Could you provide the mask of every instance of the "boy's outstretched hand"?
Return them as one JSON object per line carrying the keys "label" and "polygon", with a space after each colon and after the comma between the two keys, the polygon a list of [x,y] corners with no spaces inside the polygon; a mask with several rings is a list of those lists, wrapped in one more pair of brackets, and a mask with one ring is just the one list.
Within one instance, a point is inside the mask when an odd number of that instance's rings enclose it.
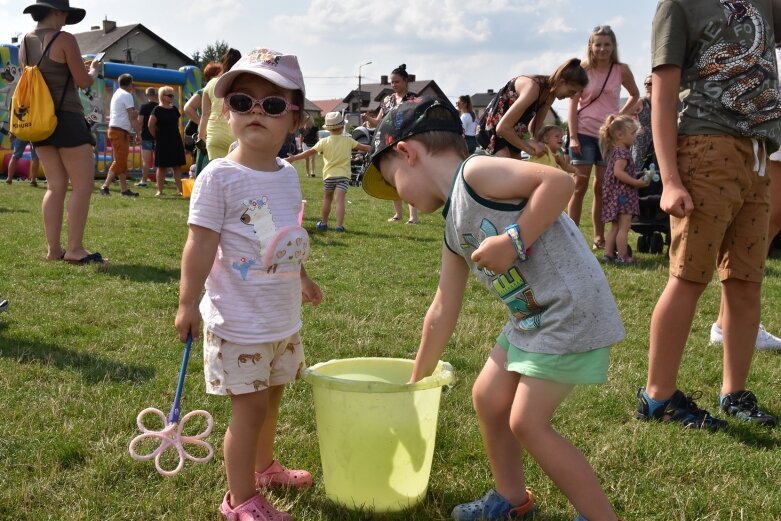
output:
{"label": "boy's outstretched hand", "polygon": [[479,268],[487,269],[495,273],[503,273],[510,269],[518,257],[517,253],[509,237],[504,232],[500,235],[489,237],[482,241],[479,247],[472,253],[471,257],[472,261],[476,263]]}

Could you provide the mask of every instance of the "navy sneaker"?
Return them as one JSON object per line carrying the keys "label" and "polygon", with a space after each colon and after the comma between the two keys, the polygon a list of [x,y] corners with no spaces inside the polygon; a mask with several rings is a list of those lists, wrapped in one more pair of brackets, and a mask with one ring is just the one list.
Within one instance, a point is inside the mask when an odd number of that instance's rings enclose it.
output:
{"label": "navy sneaker", "polygon": [[644,387],[639,387],[637,394],[637,403],[636,418],[643,420],[655,420],[680,423],[683,427],[695,429],[705,428],[713,430],[717,430],[726,427],[727,422],[712,416],[706,411],[698,407],[691,395],[686,395],[678,389],[664,406],[660,406],[650,414],[650,407],[644,396]]}
{"label": "navy sneaker", "polygon": [[745,390],[730,393],[723,397],[720,402],[720,409],[725,413],[742,421],[759,424],[769,427],[774,427],[777,422],[775,416],[760,408],[757,404],[757,399],[753,392]]}
{"label": "navy sneaker", "polygon": [[534,499],[531,493],[527,488],[527,501],[522,505],[518,507],[513,507],[507,500],[492,489],[486,493],[483,497],[473,502],[457,505],[452,512],[452,519],[455,521],[502,521],[510,519],[516,519],[520,520],[531,519],[535,511]]}
{"label": "navy sneaker", "polygon": [[328,226],[327,223],[323,223],[322,221],[318,221],[316,224],[316,230],[319,231],[326,231],[328,230]]}

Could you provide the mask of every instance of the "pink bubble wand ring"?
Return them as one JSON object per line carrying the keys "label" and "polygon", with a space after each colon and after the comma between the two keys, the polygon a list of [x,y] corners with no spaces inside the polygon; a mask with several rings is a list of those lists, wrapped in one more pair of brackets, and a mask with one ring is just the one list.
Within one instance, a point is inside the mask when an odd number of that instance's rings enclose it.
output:
{"label": "pink bubble wand ring", "polygon": [[[163,476],[170,477],[179,473],[183,467],[185,460],[201,463],[208,462],[213,457],[214,451],[212,446],[204,440],[211,432],[213,427],[213,418],[206,410],[197,410],[187,413],[179,422],[181,398],[192,342],[192,335],[188,333],[175,396],[172,408],[167,419],[163,412],[158,409],[151,407],[142,410],[135,419],[141,433],[132,439],[129,445],[129,453],[135,461],[147,461],[154,460],[156,469]],[[185,435],[183,431],[187,421],[196,416],[202,416],[206,417],[207,427],[201,432],[194,435]],[[167,469],[163,467],[161,460],[163,453],[172,447],[178,452],[178,465],[173,469]],[[146,454],[139,454],[136,450],[136,444],[149,439],[154,440],[159,440],[160,444],[157,448]],[[146,426],[143,418],[149,414],[159,416],[164,426],[162,430],[154,430]],[[203,457],[197,457],[187,452],[184,447],[189,444],[204,448],[208,453]]]}

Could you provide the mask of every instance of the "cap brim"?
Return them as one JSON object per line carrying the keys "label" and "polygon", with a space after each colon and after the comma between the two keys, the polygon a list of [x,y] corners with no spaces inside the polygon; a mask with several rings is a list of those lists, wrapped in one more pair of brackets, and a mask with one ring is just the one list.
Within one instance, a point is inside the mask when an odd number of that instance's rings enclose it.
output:
{"label": "cap brim", "polygon": [[220,76],[215,86],[214,93],[217,98],[224,98],[230,91],[230,87],[237,76],[243,74],[252,74],[263,78],[280,87],[291,90],[301,90],[305,94],[302,88],[298,85],[273,71],[263,69],[259,70],[242,69],[228,71]]}
{"label": "cap brim", "polygon": [[381,173],[372,162],[370,163],[364,174],[362,182],[362,187],[367,194],[373,197],[386,200],[399,200],[401,198],[395,188],[385,181]]}

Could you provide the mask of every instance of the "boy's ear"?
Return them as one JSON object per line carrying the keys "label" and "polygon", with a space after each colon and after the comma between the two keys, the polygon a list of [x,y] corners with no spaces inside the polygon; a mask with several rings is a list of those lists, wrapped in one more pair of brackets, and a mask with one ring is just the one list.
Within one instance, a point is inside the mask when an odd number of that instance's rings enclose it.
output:
{"label": "boy's ear", "polygon": [[419,157],[419,150],[414,142],[400,141],[396,144],[396,150],[402,155],[404,159],[410,166],[414,165],[417,161]]}

